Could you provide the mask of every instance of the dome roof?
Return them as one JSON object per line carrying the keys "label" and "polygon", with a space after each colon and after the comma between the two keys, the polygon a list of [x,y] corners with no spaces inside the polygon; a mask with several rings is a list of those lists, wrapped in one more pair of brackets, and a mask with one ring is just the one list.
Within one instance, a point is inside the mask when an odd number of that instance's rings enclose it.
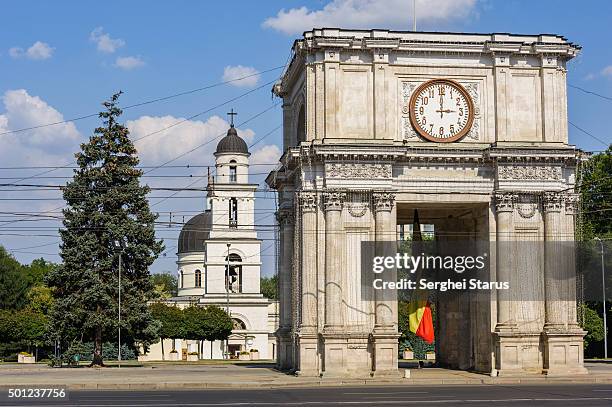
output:
{"label": "dome roof", "polygon": [[227,135],[220,140],[217,146],[216,154],[226,153],[230,153],[249,154],[247,144],[242,138],[238,136],[235,128],[232,124],[229,130],[228,129]]}
{"label": "dome roof", "polygon": [[204,252],[204,241],[209,238],[211,226],[212,225],[210,212],[203,212],[190,219],[183,227],[180,233],[178,243],[178,253],[180,254],[192,252]]}

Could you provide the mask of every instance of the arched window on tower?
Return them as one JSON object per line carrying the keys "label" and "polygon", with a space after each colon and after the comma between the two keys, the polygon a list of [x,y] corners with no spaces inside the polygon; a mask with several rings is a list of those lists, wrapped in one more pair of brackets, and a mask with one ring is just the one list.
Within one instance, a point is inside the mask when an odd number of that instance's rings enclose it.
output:
{"label": "arched window on tower", "polygon": [[238,210],[237,199],[235,198],[230,198],[229,203],[229,225],[232,229],[233,228],[237,227],[238,221]]}
{"label": "arched window on tower", "polygon": [[195,273],[195,287],[201,287],[202,285],[202,274],[200,270],[196,270]]}
{"label": "arched window on tower", "polygon": [[179,270],[179,288],[184,288],[184,274],[182,270]]}
{"label": "arched window on tower", "polygon": [[306,135],[305,114],[305,107],[302,103],[298,116],[297,127],[297,142],[298,144],[304,141],[306,141]]}
{"label": "arched window on tower", "polygon": [[237,181],[237,168],[235,159],[230,161],[229,174],[229,182],[232,183],[236,183]]}
{"label": "arched window on tower", "polygon": [[[229,271],[226,264],[226,271],[225,275],[226,279],[226,285],[230,293],[242,293],[242,260],[239,255],[234,253],[230,253],[229,258]],[[226,256],[225,260],[227,265],[228,259]]]}

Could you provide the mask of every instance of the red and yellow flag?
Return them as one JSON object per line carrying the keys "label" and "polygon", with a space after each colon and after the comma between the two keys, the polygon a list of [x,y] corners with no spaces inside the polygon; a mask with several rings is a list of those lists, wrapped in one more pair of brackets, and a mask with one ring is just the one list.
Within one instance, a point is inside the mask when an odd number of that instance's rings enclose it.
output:
{"label": "red and yellow flag", "polygon": [[[409,330],[420,337],[426,342],[430,344],[435,340],[431,308],[428,299],[428,291],[416,289],[413,293],[411,300],[408,305],[409,317]],[[419,218],[417,210],[415,208],[414,216],[412,242],[422,241]],[[413,245],[413,256],[418,255],[415,251],[418,245]]]}

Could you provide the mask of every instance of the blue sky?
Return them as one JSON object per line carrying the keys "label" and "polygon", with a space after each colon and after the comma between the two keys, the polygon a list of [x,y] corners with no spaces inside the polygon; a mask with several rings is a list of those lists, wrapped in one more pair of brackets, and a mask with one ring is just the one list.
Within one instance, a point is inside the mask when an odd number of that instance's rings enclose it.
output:
{"label": "blue sky", "polygon": [[[264,1],[99,1],[3,1],[3,19],[0,41],[0,133],[97,112],[102,101],[116,90],[123,90],[122,104],[128,105],[284,65],[289,57],[292,42],[308,25],[371,28],[411,29],[411,2],[406,0]],[[612,1],[539,1],[417,0],[418,29],[434,31],[538,33],[557,33],[584,47],[582,53],[569,64],[568,83],[612,98],[612,47],[608,44],[612,35]],[[232,106],[239,112],[238,123],[268,108],[272,109],[238,129],[250,143],[281,125],[281,113],[269,90],[269,85],[245,97],[136,143],[143,153],[143,165],[157,165],[216,137],[227,127],[225,112]],[[18,133],[0,134],[0,167],[65,165],[71,162],[73,152],[98,123],[94,118],[68,124]],[[136,137],[146,135],[274,80],[280,73],[279,69],[233,85],[227,85],[127,110],[124,116]],[[57,220],[47,221],[0,213],[0,243],[8,248],[24,263],[41,256],[57,262]],[[612,139],[606,117],[610,117],[612,101],[569,88],[569,120],[607,143]],[[171,210],[177,222],[203,207],[204,198],[191,198],[197,192],[185,192],[153,206],[167,222]],[[164,178],[145,178],[151,186],[205,186],[205,179],[185,178],[190,175],[203,176],[205,169],[167,168],[150,173]],[[48,212],[56,216],[62,200],[17,201],[2,200],[0,212]],[[280,130],[276,130],[252,148],[254,160],[260,164],[274,162],[280,150]],[[155,263],[153,271],[175,270],[176,225],[159,231],[158,236],[166,238],[167,254]],[[212,142],[177,160],[172,164],[211,165],[211,153],[217,142]],[[273,225],[273,194],[258,193],[258,225]],[[604,149],[604,144],[570,127],[570,142],[589,152]],[[262,228],[265,274],[273,273],[273,234]],[[58,199],[58,192],[0,191],[0,198],[25,198]],[[44,170],[0,170],[0,177],[7,181],[37,174]],[[261,182],[269,166],[253,166],[254,182]],[[27,182],[61,184],[66,178],[31,178]],[[70,176],[70,170],[59,170],[44,175],[58,177]],[[169,196],[167,192],[154,192],[152,196]]]}

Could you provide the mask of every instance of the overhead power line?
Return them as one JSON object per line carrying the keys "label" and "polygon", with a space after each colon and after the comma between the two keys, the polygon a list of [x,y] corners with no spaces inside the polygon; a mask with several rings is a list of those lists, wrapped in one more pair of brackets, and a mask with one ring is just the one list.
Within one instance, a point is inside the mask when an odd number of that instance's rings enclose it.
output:
{"label": "overhead power line", "polygon": [[[193,89],[153,99],[147,100],[123,107],[122,110],[127,110],[133,108],[142,106],[183,96],[214,88],[234,82],[237,82],[251,77],[281,69],[286,65],[282,65],[233,79],[219,82]],[[31,130],[68,123],[85,119],[99,116],[99,112],[94,113],[71,118],[60,121],[24,128],[2,132],[0,135],[18,133]]]}

